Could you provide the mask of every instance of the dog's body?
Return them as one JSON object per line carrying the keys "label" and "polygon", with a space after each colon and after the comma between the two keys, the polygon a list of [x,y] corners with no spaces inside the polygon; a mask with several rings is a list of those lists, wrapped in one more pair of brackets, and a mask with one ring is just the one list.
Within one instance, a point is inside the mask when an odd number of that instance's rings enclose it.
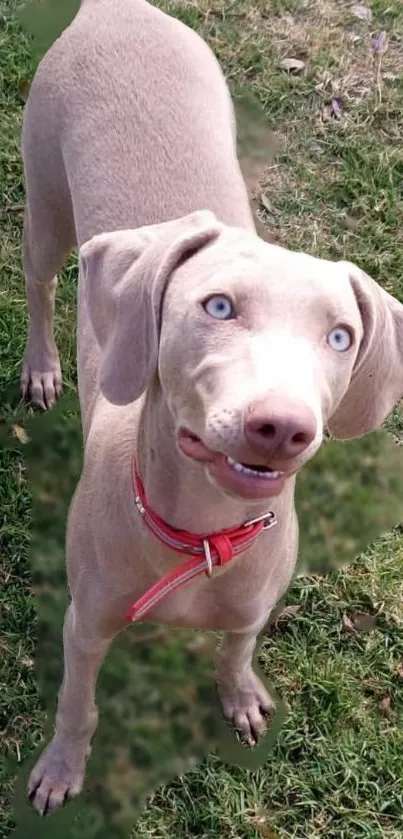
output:
{"label": "dog's body", "polygon": [[[113,637],[125,626],[128,607],[181,560],[151,534],[134,506],[131,466],[134,455],[152,508],[172,527],[202,534],[223,531],[273,509],[279,524],[261,535],[252,547],[209,578],[203,574],[162,601],[146,618],[171,625],[226,631],[217,659],[217,681],[224,710],[249,741],[263,730],[271,701],[251,667],[256,638],[292,578],[297,554],[297,523],[294,507],[295,472],[320,446],[323,424],[332,421],[340,436],[353,436],[377,427],[403,391],[396,367],[403,355],[402,308],[353,266],[333,265],[262,243],[256,236],[246,190],[237,161],[234,116],[225,81],[212,53],[194,32],[140,0],[84,0],[76,19],[43,60],[34,81],[25,113],[23,147],[27,188],[24,257],[30,315],[30,331],[22,378],[23,388],[38,404],[51,405],[60,389],[60,370],[53,335],[54,276],[70,248],[81,246],[79,285],[78,372],[85,445],[83,472],[71,506],[67,539],[67,568],[72,600],[65,622],[65,676],[59,700],[55,737],[31,774],[30,793],[40,811],[52,810],[81,788],[90,741],[96,726],[94,687],[97,671]],[[226,456],[278,470],[262,479],[232,471]],[[330,351],[321,333],[346,340],[346,321],[356,344],[344,354]],[[368,381],[381,388],[377,406],[368,409]],[[231,299],[243,315],[221,318]],[[380,359],[375,344],[384,341],[386,356]]]}

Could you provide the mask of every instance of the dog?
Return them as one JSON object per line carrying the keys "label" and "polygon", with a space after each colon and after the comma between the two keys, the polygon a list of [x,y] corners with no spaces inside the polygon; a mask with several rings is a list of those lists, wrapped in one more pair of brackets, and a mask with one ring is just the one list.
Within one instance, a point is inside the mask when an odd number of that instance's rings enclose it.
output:
{"label": "dog", "polygon": [[224,633],[217,654],[215,678],[223,710],[249,744],[255,742],[265,729],[273,702],[251,666],[257,637],[292,579],[298,550],[298,526],[294,503],[295,475],[320,447],[325,428],[343,440],[377,429],[403,394],[403,306],[352,263],[321,260],[262,241],[257,234],[237,157],[235,116],[224,76],[211,50],[195,32],[143,0],[84,0],[74,20],[41,61],[25,107],[22,143],[27,196],[23,238],[23,257],[29,313],[29,332],[22,374],[22,392],[41,408],[51,407],[61,390],[60,366],[52,328],[57,273],[70,249],[79,247],[78,312],[78,383],[85,449],[82,473],[70,508],[67,531],[67,570],[71,598],[64,624],[64,676],[59,695],[54,736],[32,771],[27,792],[39,813],[51,812],[81,790],[97,718],[95,687],[97,673],[114,637],[133,619]]}

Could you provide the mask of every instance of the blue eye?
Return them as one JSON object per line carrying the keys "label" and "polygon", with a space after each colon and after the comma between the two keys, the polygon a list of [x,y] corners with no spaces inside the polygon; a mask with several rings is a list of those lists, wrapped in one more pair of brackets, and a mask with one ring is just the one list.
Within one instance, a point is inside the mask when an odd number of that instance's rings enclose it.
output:
{"label": "blue eye", "polygon": [[233,319],[236,317],[231,300],[224,295],[214,295],[204,301],[203,306],[206,312],[212,317],[219,320],[226,320]]}
{"label": "blue eye", "polygon": [[329,333],[327,337],[327,341],[330,347],[334,350],[338,352],[344,352],[348,350],[351,346],[353,341],[351,331],[345,327],[341,326],[337,326]]}

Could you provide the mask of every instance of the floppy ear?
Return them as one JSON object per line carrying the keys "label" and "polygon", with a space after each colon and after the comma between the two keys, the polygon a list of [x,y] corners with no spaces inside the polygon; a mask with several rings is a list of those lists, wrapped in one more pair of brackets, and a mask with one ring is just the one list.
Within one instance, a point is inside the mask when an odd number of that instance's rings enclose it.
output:
{"label": "floppy ear", "polygon": [[221,225],[210,211],[199,211],[173,221],[134,230],[116,231],[95,236],[80,248],[80,258],[84,276],[84,295],[94,332],[101,349],[100,388],[107,399],[115,405],[125,405],[137,399],[145,389],[157,366],[161,313],[164,293],[171,276],[179,264],[219,236]]}
{"label": "floppy ear", "polygon": [[380,427],[392,409],[403,396],[403,305],[385,291],[375,282],[353,264],[343,263],[350,276],[350,281],[361,313],[364,335],[348,389],[342,400],[328,422],[328,427],[332,435],[341,439],[348,439],[361,436]]}

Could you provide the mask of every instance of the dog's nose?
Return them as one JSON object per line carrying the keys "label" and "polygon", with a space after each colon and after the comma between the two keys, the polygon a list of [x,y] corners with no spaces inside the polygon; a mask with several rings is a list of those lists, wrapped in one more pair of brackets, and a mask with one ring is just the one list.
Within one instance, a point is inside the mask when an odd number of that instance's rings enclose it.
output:
{"label": "dog's nose", "polygon": [[260,456],[275,455],[281,458],[289,459],[302,453],[315,439],[317,427],[317,422],[313,413],[309,407],[302,402],[292,398],[273,394],[264,399],[251,403],[247,411],[244,428],[245,437],[251,448]]}

